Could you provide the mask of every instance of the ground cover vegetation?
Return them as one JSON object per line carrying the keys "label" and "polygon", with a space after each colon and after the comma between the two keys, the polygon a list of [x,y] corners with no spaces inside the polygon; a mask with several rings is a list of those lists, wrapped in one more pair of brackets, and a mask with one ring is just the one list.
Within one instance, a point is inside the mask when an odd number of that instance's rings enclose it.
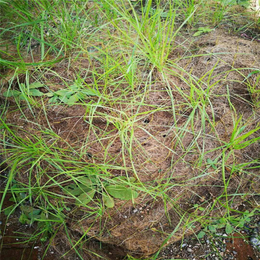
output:
{"label": "ground cover vegetation", "polygon": [[[18,210],[20,224],[36,227],[32,235],[23,234],[25,242],[40,241],[45,245],[42,254],[43,259],[51,247],[63,259],[116,259],[160,259],[160,252],[166,244],[182,241],[184,237],[193,234],[199,240],[206,236],[213,236],[223,227],[228,235],[242,227],[254,216],[259,214],[260,125],[259,121],[260,103],[260,21],[257,14],[246,8],[251,4],[247,1],[176,1],[154,1],[102,0],[98,1],[58,0],[12,0],[0,2],[1,9],[0,32],[0,67],[1,75],[0,100],[1,212],[9,218]],[[104,249],[110,245],[117,247],[116,255],[108,256]],[[14,203],[4,208],[4,201],[9,195]]]}

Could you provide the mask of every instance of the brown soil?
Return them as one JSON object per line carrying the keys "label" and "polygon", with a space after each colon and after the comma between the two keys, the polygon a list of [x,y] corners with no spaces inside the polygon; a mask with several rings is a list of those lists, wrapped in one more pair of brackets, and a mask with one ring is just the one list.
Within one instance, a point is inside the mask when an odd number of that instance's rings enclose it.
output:
{"label": "brown soil", "polygon": [[238,260],[249,259],[257,259],[253,249],[250,245],[248,240],[243,238],[240,234],[236,233],[232,235],[234,236],[233,237],[229,243],[227,243],[227,251],[236,251],[237,253],[236,259]]}
{"label": "brown soil", "polygon": [[[136,97],[125,93],[125,101],[107,103],[101,107],[97,105],[90,107],[79,105],[70,107],[63,105],[46,106],[47,111],[43,110],[40,104],[33,114],[29,111],[24,111],[27,120],[22,117],[14,102],[10,98],[9,111],[7,117],[8,123],[14,123],[20,127],[20,135],[24,135],[25,131],[39,136],[43,136],[42,127],[51,128],[57,135],[57,146],[64,148],[73,147],[74,153],[63,155],[78,157],[80,162],[88,165],[101,163],[114,166],[107,171],[114,176],[126,175],[138,178],[141,182],[150,183],[156,188],[158,184],[167,186],[167,196],[172,199],[166,203],[163,193],[155,199],[151,196],[141,194],[134,202],[117,200],[114,208],[106,210],[99,219],[83,218],[79,221],[76,215],[82,216],[86,209],[80,207],[77,214],[67,222],[72,233],[79,237],[87,231],[87,236],[93,239],[90,248],[108,259],[121,259],[127,253],[137,256],[148,256],[159,250],[163,242],[180,222],[185,212],[189,212],[192,217],[196,210],[193,204],[202,204],[206,208],[221,202],[220,196],[224,194],[223,173],[229,182],[228,194],[246,193],[253,189],[255,193],[259,193],[259,174],[253,170],[248,174],[230,171],[234,165],[245,163],[250,159],[258,159],[260,155],[260,144],[256,143],[244,149],[235,151],[234,156],[228,157],[223,171],[215,171],[206,165],[206,160],[218,157],[221,151],[214,149],[229,141],[233,128],[233,118],[242,115],[245,123],[248,119],[254,119],[248,130],[256,127],[259,121],[259,109],[254,106],[259,101],[259,97],[248,92],[246,76],[260,67],[260,43],[227,34],[223,30],[217,29],[210,33],[173,49],[168,60],[177,62],[177,67],[169,65],[169,69],[163,72],[153,71],[154,83],[148,88],[139,85],[136,90]],[[200,105],[195,110],[186,104],[190,93],[190,84],[195,84],[194,80],[181,70],[182,67],[198,80],[203,76],[208,85],[201,84],[195,87],[203,92],[211,85],[209,101],[205,95],[205,111],[210,118],[205,118]],[[73,78],[79,69],[85,68],[90,65],[85,57],[70,66],[66,60],[52,69],[65,78]],[[182,223],[176,233],[167,242],[172,243],[199,230],[201,225],[195,221],[191,229]],[[50,73],[45,79],[55,90],[63,87],[61,80]],[[61,234],[55,247],[58,252],[63,253],[62,242],[66,243],[66,239]],[[97,250],[97,241],[101,241],[108,247],[107,254]],[[232,205],[235,210],[242,202],[238,195],[233,201]],[[131,138],[132,151],[128,151],[125,141]],[[139,101],[145,105],[132,107],[130,101]],[[199,156],[202,149],[205,155],[204,162],[199,163]],[[195,116],[192,124],[186,122],[193,112]],[[254,84],[257,75],[253,75],[247,80]],[[223,208],[216,210],[211,214],[223,214]],[[196,139],[199,131],[203,131],[204,138]],[[86,77],[86,82],[93,82],[91,74]],[[41,180],[44,184],[48,176],[43,176]],[[26,182],[22,173],[19,181]],[[183,95],[176,91],[176,87],[183,91]],[[176,110],[173,117],[172,101]],[[145,100],[142,102],[142,96],[145,91]],[[218,135],[213,135],[213,127]],[[180,36],[176,41],[183,42]],[[166,182],[170,179],[171,186]],[[203,173],[203,177],[196,177]],[[109,244],[116,247],[109,248]],[[183,58],[192,55],[192,58]],[[162,78],[167,78],[167,83]],[[219,162],[223,159],[219,156]],[[210,119],[214,126],[209,123]],[[187,149],[193,146],[192,150]],[[243,198],[248,199],[249,195]]]}

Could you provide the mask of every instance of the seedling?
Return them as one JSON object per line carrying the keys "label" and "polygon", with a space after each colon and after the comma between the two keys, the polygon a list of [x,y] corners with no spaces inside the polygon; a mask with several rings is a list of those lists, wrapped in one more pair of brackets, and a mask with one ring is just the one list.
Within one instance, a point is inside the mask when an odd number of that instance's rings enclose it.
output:
{"label": "seedling", "polygon": [[216,234],[219,230],[224,228],[225,229],[225,233],[229,235],[230,234],[234,232],[239,228],[244,228],[246,223],[249,223],[254,215],[258,214],[259,209],[254,209],[254,210],[250,212],[247,210],[240,215],[238,216],[232,216],[219,218],[217,221],[213,222],[208,225],[202,230],[197,235],[199,239],[204,237],[207,233]]}
{"label": "seedling", "polygon": [[52,212],[52,208],[47,207],[43,209],[35,205],[28,205],[29,197],[26,191],[20,184],[13,180],[12,184],[11,189],[13,196],[8,200],[17,203],[11,205],[3,210],[4,214],[8,217],[18,208],[21,213],[19,217],[19,223],[28,225],[32,226],[36,222],[39,232],[35,235],[30,238],[30,240],[37,240],[40,236],[40,242],[44,242],[48,240],[50,236],[54,231],[54,225],[63,223],[64,219],[64,214],[60,213],[64,208],[56,208],[59,214]]}
{"label": "seedling", "polygon": [[[82,206],[86,205],[92,201],[96,193],[102,194],[102,198],[104,205],[110,208],[114,207],[114,199],[112,198],[117,198],[123,200],[129,200],[134,199],[138,197],[138,192],[134,190],[126,184],[127,178],[122,176],[111,179],[111,182],[116,181],[116,182],[123,181],[123,184],[112,184],[107,181],[100,181],[98,178],[89,176],[91,177],[79,177],[76,183],[70,184],[64,187],[63,189],[66,194],[71,195],[76,198],[76,206]],[[135,178],[130,178],[130,183],[135,181]]]}
{"label": "seedling", "polygon": [[27,87],[24,83],[20,83],[20,90],[7,90],[2,94],[6,97],[13,97],[18,99],[19,100],[27,100],[28,96],[37,97],[45,96],[50,98],[48,103],[53,103],[62,102],[69,105],[73,105],[79,101],[82,100],[86,99],[87,96],[99,96],[99,93],[93,89],[85,88],[82,86],[76,83],[70,86],[66,89],[61,89],[54,92],[50,91],[51,92],[45,93],[40,91],[39,88],[44,87],[44,84],[43,84],[39,82],[34,82]]}
{"label": "seedling", "polygon": [[73,105],[79,101],[82,100],[86,99],[87,96],[99,96],[99,93],[93,89],[85,88],[81,85],[75,83],[67,88],[68,89],[62,89],[55,92],[50,92],[45,95],[49,97],[50,97],[49,103],[56,103],[59,101],[69,105]]}
{"label": "seedling", "polygon": [[42,83],[38,82],[35,82],[31,84],[30,83],[28,87],[23,83],[20,84],[20,91],[18,90],[8,90],[3,93],[4,96],[7,97],[11,97],[18,98],[18,100],[24,100],[28,99],[28,96],[38,97],[46,95],[38,89],[44,86]]}
{"label": "seedling", "polygon": [[216,164],[218,159],[215,159],[214,161],[209,158],[206,160],[209,165],[214,169],[216,170],[217,168]]}
{"label": "seedling", "polygon": [[203,34],[211,32],[213,29],[211,29],[208,27],[199,27],[197,30],[197,32],[193,34],[194,37],[199,36]]}

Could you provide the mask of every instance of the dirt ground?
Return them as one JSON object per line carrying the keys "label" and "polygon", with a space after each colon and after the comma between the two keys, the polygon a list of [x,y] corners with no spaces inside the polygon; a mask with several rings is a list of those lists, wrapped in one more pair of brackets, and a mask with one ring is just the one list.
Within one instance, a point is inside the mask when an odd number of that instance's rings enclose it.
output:
{"label": "dirt ground", "polygon": [[[137,171],[139,180],[153,185],[164,184],[169,178],[173,187],[165,192],[172,202],[165,202],[163,194],[155,199],[151,196],[139,196],[134,203],[117,200],[114,208],[106,210],[100,219],[80,218],[84,213],[84,208],[78,209],[78,213],[70,218],[69,229],[78,238],[88,230],[87,237],[92,238],[87,247],[107,259],[122,259],[128,253],[137,257],[148,257],[159,250],[162,244],[179,224],[185,211],[191,213],[195,211],[194,204],[203,204],[204,208],[211,207],[217,198],[224,192],[222,172],[214,172],[212,168],[204,164],[196,166],[202,149],[206,156],[205,160],[218,157],[219,149],[213,149],[221,146],[221,142],[228,142],[233,130],[233,118],[242,115],[245,122],[249,119],[254,119],[251,128],[259,124],[259,108],[253,105],[260,101],[260,96],[249,92],[245,77],[251,72],[260,68],[260,42],[240,35],[232,35],[221,29],[216,29],[196,39],[187,33],[177,37],[176,42],[180,43],[176,49],[174,46],[168,60],[173,61],[178,65],[163,72],[153,71],[154,82],[148,89],[140,85],[136,90],[136,96],[125,95],[125,100],[101,108],[97,107],[91,112],[93,116],[86,115],[86,107],[82,105],[67,106],[61,105],[48,106],[48,111],[43,111],[41,107],[37,108],[37,122],[29,110],[25,111],[27,120],[23,119],[14,102],[10,98],[8,122],[15,123],[21,127],[21,136],[26,131],[42,136],[39,125],[49,127],[60,137],[58,145],[63,148],[73,147],[75,154],[81,153],[81,162],[88,164],[105,164],[114,165],[115,169],[109,171],[115,176],[126,175],[136,177]],[[250,159],[260,159],[260,144],[256,143],[244,149],[236,151],[235,156],[227,159],[225,171],[226,177],[229,181],[228,194],[246,193],[252,190],[259,195],[259,173],[252,169],[250,174],[230,173],[233,164],[244,164]],[[212,126],[203,116],[201,108],[194,110],[185,105],[190,93],[190,87],[195,81],[180,69],[182,68],[189,72],[196,81],[202,77],[211,86],[210,93],[212,98],[209,99],[204,95],[206,105],[205,110],[212,121],[214,119],[217,136],[212,136]],[[192,229],[182,224],[177,232],[168,240],[167,244],[176,243],[161,252],[160,259],[180,258],[199,259],[196,255],[191,256],[185,250],[177,252],[174,248],[183,238],[191,243],[188,237],[200,230],[200,224],[194,221]],[[90,63],[83,57],[69,67],[66,60],[54,66],[53,70],[66,79],[77,74],[79,68],[87,67]],[[62,245],[67,243],[65,236],[61,231],[57,236],[54,248],[60,255],[68,249]],[[53,90],[62,88],[62,81],[51,74],[45,74],[45,81],[51,83]],[[130,154],[122,140],[122,134],[129,138],[133,129],[132,144],[133,149]],[[233,200],[232,207],[237,210],[244,202],[239,196]],[[184,128],[191,113],[195,113],[193,125],[188,124],[187,131],[178,131]],[[131,107],[131,100],[139,101],[146,105]],[[124,128],[124,124],[133,118],[135,119],[130,128]],[[204,129],[204,138],[197,139],[197,133]],[[206,91],[207,85],[195,86],[202,91]],[[253,75],[248,79],[253,85],[257,75]],[[113,118],[121,118],[120,129]],[[90,83],[94,80],[90,74],[85,81]],[[191,150],[187,149],[196,141],[198,145]],[[211,213],[221,215],[224,208]],[[172,111],[173,99],[176,111],[174,117]],[[99,241],[103,242],[103,251],[99,249]],[[183,91],[183,96],[176,90],[176,86]],[[68,259],[75,259],[73,255],[67,254]],[[146,91],[145,100],[141,100],[144,91]],[[84,259],[96,259],[89,257],[87,252]],[[195,178],[203,172],[203,178]],[[257,259],[257,255],[252,255],[250,259]],[[168,85],[163,81],[166,76],[168,80]],[[25,182],[21,174],[20,181]],[[250,200],[249,194],[244,200]],[[258,131],[254,136],[260,136]],[[169,91],[174,98],[170,98]],[[134,164],[135,171],[131,170]],[[41,181],[46,181],[46,176]],[[84,152],[80,151],[84,146]]]}

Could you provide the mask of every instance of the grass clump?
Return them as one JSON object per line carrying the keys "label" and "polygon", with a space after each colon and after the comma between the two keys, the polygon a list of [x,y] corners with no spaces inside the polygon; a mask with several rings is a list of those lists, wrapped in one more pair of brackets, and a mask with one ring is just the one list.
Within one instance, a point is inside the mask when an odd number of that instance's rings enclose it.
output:
{"label": "grass clump", "polygon": [[[123,256],[130,258],[155,254],[152,259],[157,259],[162,248],[168,243],[183,239],[185,234],[196,234],[200,240],[210,232],[214,235],[217,229],[225,228],[227,235],[243,226],[257,212],[254,199],[259,192],[257,185],[259,177],[259,124],[257,120],[259,112],[259,65],[250,51],[245,55],[245,40],[241,37],[235,40],[223,31],[228,22],[238,23],[232,8],[238,8],[236,1],[166,1],[81,1],[45,0],[29,1],[12,0],[8,5],[1,1],[1,31],[0,68],[2,73],[0,95],[1,116],[0,121],[0,154],[2,158],[2,196],[0,208],[9,218],[20,208],[19,223],[39,227],[27,242],[40,241],[47,244],[44,256],[51,245],[61,255],[68,258],[77,255],[82,259],[107,257],[106,253],[93,245],[97,241],[108,244],[124,245]],[[250,44],[256,44],[258,21],[252,19],[243,26],[255,34]],[[10,193],[14,203],[5,209],[4,202]],[[236,208],[246,200],[251,205],[243,211]],[[64,247],[54,246],[56,240],[63,241]]]}

